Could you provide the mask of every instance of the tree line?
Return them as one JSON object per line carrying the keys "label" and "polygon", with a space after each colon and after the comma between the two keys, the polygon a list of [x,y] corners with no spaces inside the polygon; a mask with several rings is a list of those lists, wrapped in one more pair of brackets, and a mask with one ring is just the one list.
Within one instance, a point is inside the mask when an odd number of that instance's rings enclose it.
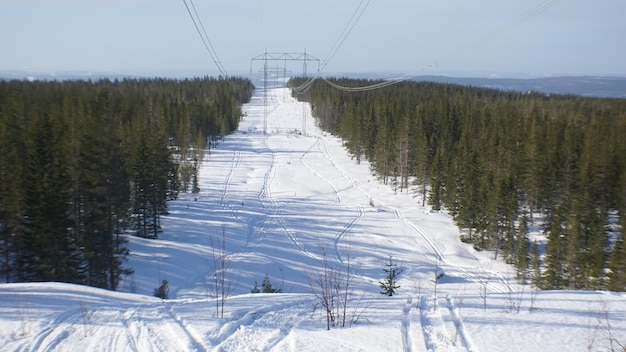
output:
{"label": "tree line", "polygon": [[[367,159],[380,179],[400,191],[417,190],[434,210],[446,209],[463,232],[462,240],[481,250],[490,250],[516,267],[518,278],[546,289],[597,289],[626,290],[626,255],[621,232],[626,218],[626,100],[511,92],[482,88],[424,82],[404,82],[382,89],[354,93],[335,89],[318,79],[306,93],[296,97],[310,103],[321,128],[342,138],[346,147],[356,160]],[[529,226],[540,225],[548,238],[544,249],[528,238]],[[334,84],[351,87],[370,85],[377,81],[332,78]],[[289,83],[296,86],[304,82],[299,77]]]}
{"label": "tree line", "polygon": [[253,86],[248,80],[234,78],[229,80],[208,78],[182,80],[154,79],[139,79],[84,81],[0,81],[0,272],[8,282],[55,281],[84,284],[115,290],[123,274],[131,273],[133,269],[122,266],[128,254],[125,237],[128,233],[147,238],[156,238],[160,231],[160,216],[167,213],[167,202],[176,198],[179,192],[197,191],[197,169],[205,147],[238,127],[241,112],[239,107],[251,97]]}

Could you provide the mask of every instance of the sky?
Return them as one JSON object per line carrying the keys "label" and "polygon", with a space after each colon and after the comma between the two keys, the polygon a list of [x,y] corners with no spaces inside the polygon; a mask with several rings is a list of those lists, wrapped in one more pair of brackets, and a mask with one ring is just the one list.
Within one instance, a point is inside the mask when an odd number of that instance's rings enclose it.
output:
{"label": "sky", "polygon": [[[622,18],[626,11],[626,1],[620,0],[547,0],[269,0],[194,0],[195,8],[218,58],[227,74],[234,75],[261,71],[263,62],[250,60],[264,53],[306,53],[320,59],[325,73],[368,72],[373,73],[477,75],[626,75],[626,21]],[[218,68],[200,38],[183,0],[0,0],[0,70],[43,71],[88,71],[159,75],[168,72],[215,74]],[[329,55],[360,4],[368,6],[334,55]],[[303,68],[300,62],[269,62],[271,66],[286,68],[296,74],[302,74]],[[317,70],[316,65],[309,64],[308,71]],[[529,16],[533,9],[544,9]]]}

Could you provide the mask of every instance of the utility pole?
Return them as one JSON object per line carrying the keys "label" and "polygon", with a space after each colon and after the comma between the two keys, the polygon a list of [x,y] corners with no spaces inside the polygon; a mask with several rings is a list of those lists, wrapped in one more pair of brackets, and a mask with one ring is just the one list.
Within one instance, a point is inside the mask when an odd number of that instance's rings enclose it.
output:
{"label": "utility pole", "polygon": [[[303,77],[306,77],[309,61],[317,62],[317,67],[318,73],[320,68],[320,60],[306,53],[306,48],[303,53],[268,53],[266,49],[265,53],[252,58],[250,72],[252,72],[252,63],[255,61],[263,61],[264,70],[263,79],[264,95],[263,93],[264,101],[264,121],[263,134],[267,133],[267,119],[268,111],[267,113],[268,97],[268,81],[269,77],[268,73],[269,69],[268,65],[268,61],[284,61],[284,67],[283,71],[286,77],[287,68],[286,70],[287,61],[303,61]],[[303,107],[303,134],[306,135],[306,112]]]}

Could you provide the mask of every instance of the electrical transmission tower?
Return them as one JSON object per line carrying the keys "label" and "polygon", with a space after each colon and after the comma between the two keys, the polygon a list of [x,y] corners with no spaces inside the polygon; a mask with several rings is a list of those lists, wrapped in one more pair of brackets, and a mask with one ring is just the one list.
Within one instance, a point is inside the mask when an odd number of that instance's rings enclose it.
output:
{"label": "electrical transmission tower", "polygon": [[[286,77],[287,67],[287,62],[298,61],[303,63],[303,77],[306,77],[308,66],[310,62],[317,62],[317,72],[320,68],[320,60],[317,58],[307,54],[306,50],[302,53],[270,53],[266,52],[251,59],[251,67],[250,71],[252,72],[252,64],[256,61],[263,61],[263,67],[264,113],[264,122],[263,133],[267,133],[267,123],[268,87],[269,74],[274,71],[275,72],[275,68],[271,68],[268,66],[268,62],[274,62],[279,61],[284,63],[283,73],[283,77]],[[306,135],[306,129],[305,112],[303,109],[303,134]]]}

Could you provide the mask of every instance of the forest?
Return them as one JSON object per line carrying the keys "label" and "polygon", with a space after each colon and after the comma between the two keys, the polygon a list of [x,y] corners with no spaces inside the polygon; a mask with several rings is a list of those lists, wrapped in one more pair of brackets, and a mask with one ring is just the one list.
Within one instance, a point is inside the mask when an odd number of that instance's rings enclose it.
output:
{"label": "forest", "polygon": [[[369,160],[375,175],[398,192],[415,191],[422,195],[415,200],[427,203],[435,210],[447,210],[463,234],[460,239],[478,250],[492,250],[495,256],[515,266],[518,280],[543,289],[626,290],[626,252],[622,231],[626,218],[626,100],[514,92],[456,85],[406,81],[380,89],[351,92],[350,88],[374,85],[382,81],[330,78],[331,86],[319,78],[302,94],[293,94],[299,100],[309,102],[321,128],[340,137],[356,161]],[[528,237],[530,226],[540,227],[548,240],[539,244]],[[289,82],[292,87],[302,86],[306,78],[294,78]]]}
{"label": "forest", "polygon": [[248,79],[195,78],[182,80],[162,79],[137,79],[85,81],[0,81],[0,272],[7,282],[56,281],[82,284],[115,290],[123,275],[132,273],[132,268],[123,267],[129,252],[125,245],[127,234],[156,239],[160,232],[160,216],[167,213],[168,201],[175,199],[179,192],[198,192],[197,173],[204,149],[236,129],[241,116],[241,104],[249,101],[254,87]]}

